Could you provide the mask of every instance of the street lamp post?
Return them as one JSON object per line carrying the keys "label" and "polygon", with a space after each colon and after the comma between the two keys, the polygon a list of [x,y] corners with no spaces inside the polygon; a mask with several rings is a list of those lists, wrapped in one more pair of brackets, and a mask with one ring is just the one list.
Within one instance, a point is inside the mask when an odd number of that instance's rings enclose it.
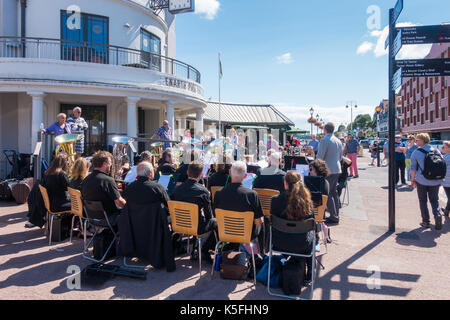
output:
{"label": "street lamp post", "polygon": [[357,109],[357,102],[355,101],[348,101],[346,106],[347,110],[349,107],[351,111],[351,131],[353,131],[353,108]]}
{"label": "street lamp post", "polygon": [[[320,119],[319,121],[320,117],[318,113],[316,116],[317,121],[320,122]],[[317,126],[317,136],[319,133],[319,126]]]}
{"label": "street lamp post", "polygon": [[[310,111],[309,111],[311,115],[311,119],[312,118],[314,113],[314,109],[311,107]],[[313,124],[311,121],[311,135],[313,135]]]}

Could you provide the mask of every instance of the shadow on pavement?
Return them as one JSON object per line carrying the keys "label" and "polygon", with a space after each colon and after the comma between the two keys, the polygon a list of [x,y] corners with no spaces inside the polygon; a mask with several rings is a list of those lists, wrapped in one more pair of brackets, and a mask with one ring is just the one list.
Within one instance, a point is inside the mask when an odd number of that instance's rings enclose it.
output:
{"label": "shadow on pavement", "polygon": [[[351,292],[377,294],[381,296],[385,295],[389,296],[406,297],[411,289],[403,288],[399,288],[392,286],[380,286],[379,289],[371,289],[368,283],[372,276],[373,271],[367,270],[351,269],[350,265],[365,255],[392,235],[392,233],[387,232],[342,263],[334,268],[322,277],[320,275],[320,270],[317,277],[316,288],[322,288],[321,300],[329,300],[331,297],[331,291],[340,291],[340,300],[349,299]],[[393,280],[405,282],[417,282],[421,275],[408,274],[385,272],[380,272],[380,280]],[[358,277],[362,279],[361,283],[350,282],[348,277]],[[318,261],[322,262],[322,256],[320,256]],[[337,276],[339,280],[331,280]]]}
{"label": "shadow on pavement", "polygon": [[44,234],[44,230],[36,228],[34,229],[27,229],[27,231],[20,232],[2,235],[0,235],[0,256],[3,256],[11,254],[20,253],[21,251],[38,249],[43,247],[46,243],[46,238]]}
{"label": "shadow on pavement", "polygon": [[27,214],[27,213],[25,210],[24,212],[14,213],[9,215],[1,216],[0,217],[0,228],[6,227],[11,224],[18,223],[24,223],[28,221]]}
{"label": "shadow on pavement", "polygon": [[443,217],[443,226],[441,230],[435,230],[433,226],[428,229],[421,227],[408,232],[404,232],[397,234],[396,241],[399,245],[408,246],[412,246],[424,248],[432,248],[437,246],[435,239],[439,238],[443,234],[447,234],[450,230],[450,219],[447,217]]}

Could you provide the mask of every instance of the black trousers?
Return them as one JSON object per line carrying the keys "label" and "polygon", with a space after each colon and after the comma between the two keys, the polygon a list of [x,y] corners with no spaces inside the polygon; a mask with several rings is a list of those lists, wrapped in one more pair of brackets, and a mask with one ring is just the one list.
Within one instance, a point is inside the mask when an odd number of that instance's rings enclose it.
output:
{"label": "black trousers", "polygon": [[401,177],[401,182],[404,184],[406,184],[406,180],[405,176],[406,166],[405,160],[395,160],[395,177],[396,183],[397,185]]}

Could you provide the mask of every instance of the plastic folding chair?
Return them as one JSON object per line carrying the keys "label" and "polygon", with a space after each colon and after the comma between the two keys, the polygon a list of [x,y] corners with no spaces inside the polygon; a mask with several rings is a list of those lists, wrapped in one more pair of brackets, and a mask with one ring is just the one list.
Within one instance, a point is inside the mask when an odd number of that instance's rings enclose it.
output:
{"label": "plastic folding chair", "polygon": [[[118,236],[113,227],[116,223],[118,216],[107,217],[108,216],[103,207],[102,202],[98,201],[93,201],[83,200],[84,205],[88,223],[94,227],[95,232],[93,236],[89,242],[85,247],[82,256],[86,259],[98,263],[103,262],[114,244]],[[88,250],[100,230],[108,229],[113,233],[113,238],[102,258],[98,260],[88,255]]]}
{"label": "plastic folding chair", "polygon": [[340,200],[343,207],[344,205],[348,206],[349,204],[349,179],[347,179],[345,183],[345,185],[343,191],[344,191],[342,200]]}
{"label": "plastic folding chair", "polygon": [[212,187],[211,188],[211,192],[212,202],[214,202],[215,193],[220,190],[224,188],[221,186],[214,186]]}
{"label": "plastic folding chair", "polygon": [[214,262],[212,266],[211,277],[214,273],[214,269],[216,261],[219,246],[222,242],[241,244],[246,244],[250,245],[252,257],[254,276],[254,283],[256,288],[256,271],[253,244],[251,238],[254,220],[254,212],[239,212],[216,209],[216,217],[218,225],[219,240],[216,245],[214,255]]}
{"label": "plastic folding chair", "polygon": [[[286,235],[290,236],[291,243],[295,243],[297,244],[304,239],[304,234],[310,232],[315,232],[316,224],[314,219],[311,219],[299,221],[293,221],[285,220],[276,216],[272,216],[271,220],[270,233],[269,267],[271,271],[271,262],[273,253],[306,258],[311,258],[312,260],[311,282],[310,297],[309,299],[301,298],[301,295],[297,296],[290,296],[276,293],[271,291],[270,285],[267,286],[268,294],[274,296],[298,300],[312,300],[314,288],[314,281],[315,279],[314,274],[316,257],[315,256],[315,243],[312,244],[311,252],[307,254],[299,252],[289,252],[280,247],[280,243],[284,240],[280,238]],[[268,284],[270,284],[271,273],[268,271]],[[298,241],[292,241],[296,236],[300,237]],[[277,233],[274,233],[273,230],[277,230]]]}
{"label": "plastic folding chair", "polygon": [[323,195],[322,198],[322,205],[317,207],[314,207],[314,216],[316,223],[321,225],[322,234],[323,236],[323,240],[328,254],[327,242],[327,239],[324,231],[323,224],[325,220],[325,211],[327,207],[328,197]]}
{"label": "plastic folding chair", "polygon": [[[185,202],[173,201],[169,201],[168,205],[170,213],[172,229],[174,234],[187,235],[188,239],[187,246],[189,250],[189,236],[197,237],[198,241],[199,271],[199,275],[201,278],[201,269],[202,261],[201,257],[202,247],[202,241],[208,237],[211,233],[211,231],[204,234],[199,235],[198,233],[199,217],[198,210],[198,205]],[[194,245],[193,248],[194,251]]]}
{"label": "plastic folding chair", "polygon": [[[272,198],[279,195],[281,193],[277,190],[267,189],[254,189],[255,193],[256,191],[260,200],[264,215],[264,220],[267,224],[269,218],[271,214],[271,206]],[[267,253],[268,249],[268,230],[265,226],[263,229],[263,245],[264,253]],[[266,226],[266,224],[263,225]]]}
{"label": "plastic folding chair", "polygon": [[45,208],[47,212],[46,217],[46,219],[47,224],[46,231],[50,227],[48,236],[49,238],[49,247],[51,244],[52,233],[53,227],[53,221],[55,216],[60,216],[68,214],[71,214],[71,211],[53,212],[51,211],[50,206],[50,202],[47,190],[46,188],[40,185],[39,184],[39,188],[44,201]]}
{"label": "plastic folding chair", "polygon": [[76,217],[78,217],[80,222],[80,226],[82,230],[84,238],[84,246],[86,246],[87,236],[86,237],[87,227],[87,220],[84,216],[83,211],[83,205],[82,201],[81,192],[78,190],[70,188],[68,188],[69,196],[70,194],[71,204],[71,212],[73,215],[71,226],[70,238],[70,242],[72,242],[72,235],[74,227],[74,222]]}

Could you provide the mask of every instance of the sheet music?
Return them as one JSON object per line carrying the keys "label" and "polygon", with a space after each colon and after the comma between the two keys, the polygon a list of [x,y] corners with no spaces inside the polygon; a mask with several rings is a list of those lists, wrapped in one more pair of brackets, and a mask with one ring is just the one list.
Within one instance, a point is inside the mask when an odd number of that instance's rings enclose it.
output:
{"label": "sheet music", "polygon": [[165,190],[167,190],[171,179],[171,177],[167,175],[162,175],[159,180],[158,183],[163,186]]}
{"label": "sheet music", "polygon": [[256,174],[248,173],[246,178],[244,179],[242,183],[245,188],[252,190],[253,188],[253,182],[256,176]]}
{"label": "sheet music", "polygon": [[301,174],[302,178],[302,181],[304,181],[304,177],[307,176],[309,176],[309,165],[297,165],[296,167],[296,171]]}

